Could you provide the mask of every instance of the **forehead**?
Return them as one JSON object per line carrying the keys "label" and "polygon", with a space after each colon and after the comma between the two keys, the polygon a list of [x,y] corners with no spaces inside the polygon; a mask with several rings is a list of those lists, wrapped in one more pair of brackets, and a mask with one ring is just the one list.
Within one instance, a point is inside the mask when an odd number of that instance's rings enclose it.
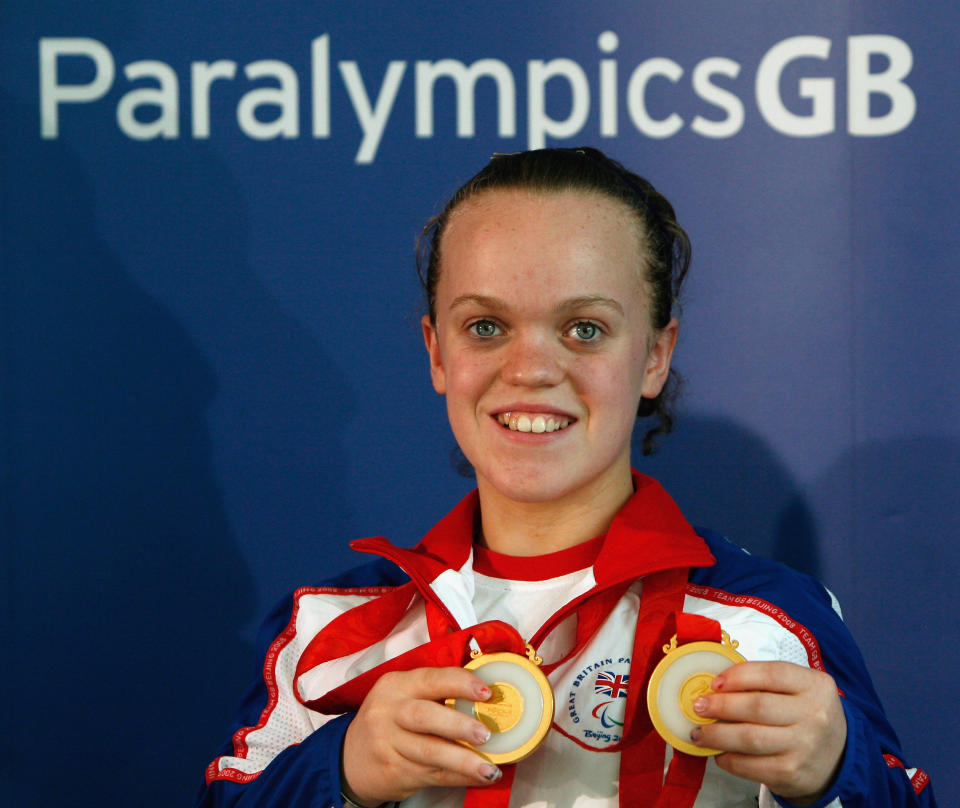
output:
{"label": "forehead", "polygon": [[499,189],[484,192],[462,203],[449,217],[440,244],[441,267],[438,293],[453,286],[523,282],[582,292],[592,285],[618,287],[625,295],[644,288],[644,247],[639,222],[634,212],[624,203],[601,194],[581,191],[539,191]]}

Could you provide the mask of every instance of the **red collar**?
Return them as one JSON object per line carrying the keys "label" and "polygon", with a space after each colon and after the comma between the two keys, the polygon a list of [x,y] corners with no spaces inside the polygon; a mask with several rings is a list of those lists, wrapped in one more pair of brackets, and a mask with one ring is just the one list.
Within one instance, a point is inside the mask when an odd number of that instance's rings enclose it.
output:
{"label": "red collar", "polygon": [[[644,582],[630,665],[639,673],[634,681],[646,681],[669,626],[668,616],[681,611],[689,567],[714,565],[715,559],[658,482],[633,472],[635,492],[612,521],[593,566],[596,587],[559,611],[528,641],[535,647],[568,613],[577,612],[576,642],[563,658],[544,665],[546,674],[582,647],[606,619],[610,611],[634,579],[649,576]],[[460,570],[469,559],[478,498],[473,491],[411,550],[396,548],[381,537],[352,542],[353,549],[386,557],[404,568],[425,598],[428,627],[431,621],[431,604],[450,619],[438,618],[429,643],[419,646],[304,704],[322,712],[341,712],[359,705],[376,679],[388,670],[404,670],[437,662],[444,654],[461,665],[471,636],[483,648],[502,648],[518,653],[525,642],[510,625],[490,620],[476,626],[459,628],[429,584],[446,569]],[[638,704],[642,687],[629,688],[620,765],[621,804],[634,803],[636,794],[650,794],[649,805],[690,807],[698,794],[706,760],[676,753],[663,784],[664,742],[654,731],[649,718]],[[356,630],[358,623],[379,615],[377,634],[386,636],[410,605],[410,584],[340,615],[312,639],[298,662],[294,689],[300,699],[298,679],[304,671],[360,648],[371,637]],[[508,766],[502,788],[468,789],[465,806],[508,806],[513,768]]]}
{"label": "red collar", "polygon": [[[655,479],[633,471],[634,493],[613,519],[593,566],[597,592],[623,582],[668,569],[711,566],[716,562],[705,543],[695,532],[672,499]],[[412,549],[397,548],[382,536],[351,541],[351,549],[384,557],[399,565],[423,591],[443,570],[463,568],[470,555],[475,517],[479,504],[478,492],[474,489]]]}
{"label": "red collar", "polygon": [[542,581],[584,570],[593,566],[603,546],[605,535],[601,535],[573,546],[546,554],[526,557],[508,555],[491,550],[478,544],[474,546],[473,569],[475,573],[491,577],[514,581]]}

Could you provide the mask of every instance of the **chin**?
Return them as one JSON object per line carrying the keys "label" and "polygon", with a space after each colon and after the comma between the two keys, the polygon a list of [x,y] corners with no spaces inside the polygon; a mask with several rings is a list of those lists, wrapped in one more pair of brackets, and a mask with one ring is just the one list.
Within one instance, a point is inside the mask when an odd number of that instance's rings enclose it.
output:
{"label": "chin", "polygon": [[483,479],[487,485],[501,496],[515,502],[531,504],[555,502],[578,490],[589,482],[588,480],[571,480],[568,474],[555,467],[544,468],[541,463],[533,468],[520,468],[510,471],[499,469],[485,470],[477,469],[478,484]]}

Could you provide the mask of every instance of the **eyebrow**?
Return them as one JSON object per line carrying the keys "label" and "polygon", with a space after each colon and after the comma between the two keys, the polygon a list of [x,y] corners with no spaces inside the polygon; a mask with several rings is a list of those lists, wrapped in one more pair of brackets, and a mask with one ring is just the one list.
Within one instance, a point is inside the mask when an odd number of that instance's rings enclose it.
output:
{"label": "eyebrow", "polygon": [[[555,309],[560,312],[572,311],[593,306],[605,307],[615,311],[623,317],[624,313],[622,306],[614,299],[598,295],[587,295],[568,299],[561,302]],[[476,294],[467,294],[458,296],[452,302],[448,310],[452,311],[464,305],[473,304],[485,309],[502,310],[509,308],[509,303],[499,298]]]}

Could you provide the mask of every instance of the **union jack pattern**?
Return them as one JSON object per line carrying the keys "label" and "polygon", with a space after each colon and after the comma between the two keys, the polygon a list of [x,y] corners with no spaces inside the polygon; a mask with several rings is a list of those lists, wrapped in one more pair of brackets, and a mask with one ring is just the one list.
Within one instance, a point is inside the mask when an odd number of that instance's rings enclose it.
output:
{"label": "union jack pattern", "polygon": [[629,674],[615,674],[611,671],[604,671],[597,674],[595,685],[595,693],[612,697],[613,698],[626,698],[629,679]]}

